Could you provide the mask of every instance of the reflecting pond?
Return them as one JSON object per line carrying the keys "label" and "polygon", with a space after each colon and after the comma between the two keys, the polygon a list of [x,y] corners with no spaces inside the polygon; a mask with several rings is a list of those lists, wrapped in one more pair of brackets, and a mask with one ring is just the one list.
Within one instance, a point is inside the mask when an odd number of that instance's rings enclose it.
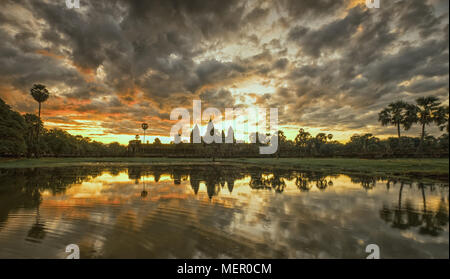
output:
{"label": "reflecting pond", "polygon": [[447,183],[424,184],[412,181],[398,181],[375,177],[225,166],[172,167],[156,166],[82,166],[76,167],[21,169],[0,169],[0,258],[66,258],[65,246],[76,243],[80,248],[81,258],[366,258],[365,248],[369,244],[379,245],[381,258],[449,258],[449,189]]}

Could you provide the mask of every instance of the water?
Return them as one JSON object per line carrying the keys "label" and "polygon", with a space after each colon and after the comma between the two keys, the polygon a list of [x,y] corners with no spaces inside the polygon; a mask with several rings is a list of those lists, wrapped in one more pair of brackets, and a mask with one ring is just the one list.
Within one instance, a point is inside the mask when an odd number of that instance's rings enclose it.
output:
{"label": "water", "polygon": [[382,258],[449,258],[449,189],[447,184],[426,184],[404,181],[392,181],[379,177],[353,176],[320,173],[218,166],[204,167],[119,167],[94,166],[0,170],[0,258],[66,258],[65,246],[76,243],[80,248],[82,258],[366,258],[365,247],[369,244],[378,244]]}

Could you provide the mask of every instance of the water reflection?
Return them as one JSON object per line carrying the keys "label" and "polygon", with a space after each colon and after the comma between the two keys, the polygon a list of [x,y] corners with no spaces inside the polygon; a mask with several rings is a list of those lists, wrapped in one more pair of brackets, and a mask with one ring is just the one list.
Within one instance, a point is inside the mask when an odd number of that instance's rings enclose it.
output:
{"label": "water reflection", "polygon": [[[398,197],[398,204],[395,206],[384,205],[380,212],[380,217],[387,223],[392,224],[392,227],[402,230],[407,230],[415,227],[419,228],[418,233],[433,236],[438,236],[440,232],[446,229],[449,220],[448,209],[448,205],[443,197],[440,200],[436,210],[427,210],[427,206],[425,189],[427,188],[434,192],[435,186],[421,183],[415,184],[421,193],[423,202],[421,210],[414,206],[410,200],[406,200],[406,204],[402,205],[402,194],[405,183],[400,181],[400,185]],[[410,183],[405,186],[413,187],[414,186]]]}
{"label": "water reflection", "polygon": [[163,166],[97,167],[96,166],[0,170],[0,258],[30,258],[34,257],[63,258],[65,246],[71,243],[80,244],[82,257],[143,258],[204,258],[244,257],[331,258],[365,258],[364,245],[375,243],[381,247],[383,257],[401,258],[410,257],[448,257],[449,229],[448,185],[389,180],[383,177],[353,176],[315,172],[299,172],[290,170],[209,166],[195,167]]}

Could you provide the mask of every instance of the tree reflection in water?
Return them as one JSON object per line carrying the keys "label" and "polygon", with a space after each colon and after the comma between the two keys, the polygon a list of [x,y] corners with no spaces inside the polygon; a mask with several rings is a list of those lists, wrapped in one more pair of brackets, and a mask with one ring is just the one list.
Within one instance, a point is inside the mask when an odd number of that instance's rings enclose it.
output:
{"label": "tree reflection in water", "polygon": [[303,192],[307,192],[309,191],[315,186],[318,190],[323,191],[327,189],[328,187],[332,187],[334,184],[332,180],[332,176],[326,175],[322,173],[310,172],[303,172],[305,173],[300,173],[296,175],[295,184],[300,191]]}
{"label": "tree reflection in water", "polygon": [[[161,175],[169,175],[175,185],[180,185],[187,180],[195,195],[199,194],[200,186],[204,185],[207,195],[210,200],[219,195],[224,188],[231,194],[235,189],[236,181],[248,178],[248,185],[252,190],[273,191],[278,194],[284,193],[291,183],[301,193],[310,191],[314,188],[321,192],[325,191],[334,185],[333,179],[338,175],[318,172],[302,172],[290,170],[234,167],[230,166],[193,166],[189,167],[171,166],[148,166],[104,167],[86,166],[82,167],[19,169],[0,170],[0,233],[2,229],[1,224],[6,222],[10,213],[21,208],[35,209],[35,219],[26,236],[26,241],[39,242],[46,238],[46,226],[45,217],[41,213],[42,194],[44,190],[54,196],[65,193],[68,188],[75,184],[79,184],[85,181],[89,181],[106,172],[114,176],[127,172],[128,178],[138,185],[142,179],[142,188],[139,195],[145,199],[148,195],[152,184],[148,182],[148,177],[153,176],[155,183],[160,183]],[[386,182],[386,191],[398,188],[398,200],[394,206],[383,205],[379,213],[380,217],[395,229],[404,230],[416,228],[420,234],[433,236],[437,236],[448,226],[448,203],[445,199],[441,200],[436,208],[427,207],[426,192],[436,190],[434,186],[421,183],[411,183],[378,177],[355,175],[350,175],[351,182],[359,184],[367,191],[373,190],[380,181]],[[408,199],[403,200],[402,194],[406,187],[417,187],[422,196],[422,205],[420,209]]]}
{"label": "tree reflection in water", "polygon": [[145,185],[146,187],[145,182],[145,178],[144,176],[142,180],[143,188],[143,189],[141,193],[141,197],[143,198],[147,197],[148,193],[146,190]]}
{"label": "tree reflection in water", "polygon": [[[427,209],[426,195],[425,191],[428,190],[432,192],[436,188],[432,185],[427,185],[423,183],[417,183],[416,186],[421,192],[422,196],[422,211],[409,200],[406,200],[405,204],[403,204],[402,196],[405,186],[413,187],[415,186],[411,183],[400,182],[397,205],[391,207],[386,205],[380,210],[380,216],[386,223],[390,223],[393,228],[404,230],[414,228],[418,228],[418,232],[423,235],[438,236],[444,229],[447,225],[449,220],[448,207],[444,199],[441,197],[437,210],[433,211]],[[389,189],[392,185],[395,186],[397,182],[387,181],[387,188]]]}
{"label": "tree reflection in water", "polygon": [[33,187],[35,188],[27,188],[29,189],[33,192],[30,197],[31,197],[32,205],[33,203],[36,207],[36,211],[35,222],[32,226],[28,232],[26,240],[32,242],[38,242],[43,239],[44,239],[46,234],[45,231],[45,223],[41,223],[40,216],[40,205],[42,201],[42,198],[38,189],[38,187]]}
{"label": "tree reflection in water", "polygon": [[[106,169],[103,167],[90,167],[52,168],[14,169],[6,169],[0,170],[0,224],[7,221],[10,212],[21,208],[30,209],[35,209],[35,221],[28,231],[26,240],[32,242],[39,242],[44,239],[46,235],[45,222],[42,217],[40,211],[40,206],[42,202],[42,192],[46,191],[50,193],[54,196],[65,193],[67,187],[74,184],[78,184],[96,177],[105,171],[114,171],[111,169]],[[0,225],[0,232],[2,227]]]}

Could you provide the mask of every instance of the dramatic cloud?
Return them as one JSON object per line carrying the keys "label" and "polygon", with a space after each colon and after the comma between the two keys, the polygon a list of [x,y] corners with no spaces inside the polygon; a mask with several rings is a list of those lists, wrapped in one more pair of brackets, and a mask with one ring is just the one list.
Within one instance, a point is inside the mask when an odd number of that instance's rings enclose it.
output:
{"label": "dramatic cloud", "polygon": [[376,113],[388,103],[400,99],[412,101],[419,96],[435,96],[448,103],[449,83],[449,25],[448,0],[434,0],[382,1],[380,9],[368,9],[362,0],[286,0],[278,1],[256,0],[249,1],[197,0],[193,1],[171,0],[158,1],[116,0],[81,1],[81,9],[68,9],[64,0],[4,0],[0,14],[0,97],[21,112],[34,112],[36,107],[28,93],[33,83],[45,83],[53,95],[44,105],[43,116],[47,126],[55,126],[108,142],[116,140],[125,143],[138,133],[141,121],[150,123],[148,134],[167,140],[172,123],[169,119],[170,111],[176,107],[192,108],[193,99],[201,99],[204,106],[214,106],[222,110],[226,107],[248,107],[255,106],[278,107],[280,123],[291,139],[299,127],[332,132],[337,139],[344,139],[355,133],[370,132],[385,136],[396,133],[393,129],[379,126]]}

